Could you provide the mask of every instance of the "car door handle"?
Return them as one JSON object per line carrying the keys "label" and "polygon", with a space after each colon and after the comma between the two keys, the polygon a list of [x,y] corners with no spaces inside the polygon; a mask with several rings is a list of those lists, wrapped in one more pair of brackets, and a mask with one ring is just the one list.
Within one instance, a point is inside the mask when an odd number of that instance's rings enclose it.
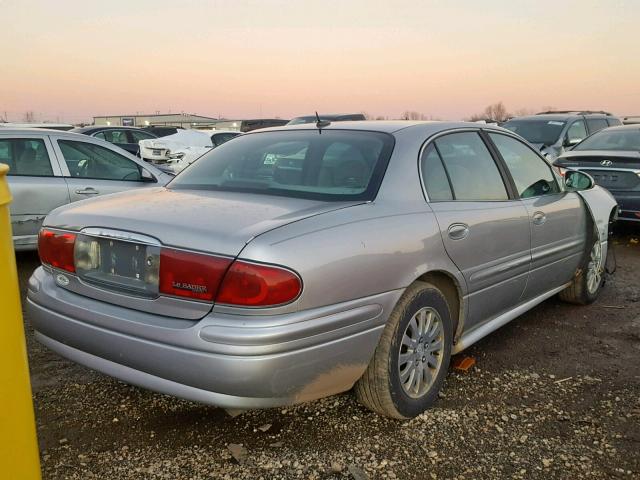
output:
{"label": "car door handle", "polygon": [[459,240],[463,239],[467,237],[469,233],[469,229],[468,225],[460,223],[455,223],[450,225],[448,229],[448,235],[451,239],[455,240]]}
{"label": "car door handle", "polygon": [[542,211],[538,211],[533,214],[533,223],[536,225],[541,225],[545,223],[547,219],[546,215]]}
{"label": "car door handle", "polygon": [[87,187],[83,189],[79,189],[75,190],[76,195],[77,194],[84,195],[95,195],[99,194],[99,191],[92,187]]}

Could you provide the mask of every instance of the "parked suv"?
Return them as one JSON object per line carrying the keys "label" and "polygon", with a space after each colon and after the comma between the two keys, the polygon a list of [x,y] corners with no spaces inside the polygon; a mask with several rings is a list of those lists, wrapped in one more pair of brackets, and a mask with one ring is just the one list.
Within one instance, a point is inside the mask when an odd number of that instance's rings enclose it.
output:
{"label": "parked suv", "polygon": [[546,111],[534,115],[514,118],[506,122],[502,126],[520,135],[541,151],[548,160],[552,161],[567,150],[576,145],[589,135],[610,126],[617,126],[622,124],[620,119],[607,112],[599,111]]}

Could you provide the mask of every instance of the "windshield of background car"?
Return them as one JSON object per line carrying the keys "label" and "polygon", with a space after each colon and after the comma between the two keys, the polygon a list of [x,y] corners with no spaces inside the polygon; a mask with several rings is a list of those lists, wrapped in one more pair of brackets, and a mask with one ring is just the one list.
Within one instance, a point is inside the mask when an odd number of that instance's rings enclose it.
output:
{"label": "windshield of background car", "polygon": [[511,120],[502,125],[505,128],[510,130],[524,138],[529,142],[535,144],[552,145],[556,143],[566,123],[565,121],[547,120]]}
{"label": "windshield of background car", "polygon": [[374,198],[381,182],[394,145],[394,138],[386,133],[362,131],[314,129],[264,132],[241,136],[209,152],[181,173],[167,187],[171,189],[198,189],[256,193],[322,200],[370,200]]}
{"label": "windshield of background car", "polygon": [[606,150],[629,151],[640,152],[640,128],[637,129],[623,130],[610,129],[612,130],[604,130],[596,133],[587,138],[573,148],[573,150]]}
{"label": "windshield of background car", "polygon": [[315,123],[318,119],[314,116],[308,116],[304,117],[298,117],[291,120],[286,124],[288,125],[298,125],[302,124]]}

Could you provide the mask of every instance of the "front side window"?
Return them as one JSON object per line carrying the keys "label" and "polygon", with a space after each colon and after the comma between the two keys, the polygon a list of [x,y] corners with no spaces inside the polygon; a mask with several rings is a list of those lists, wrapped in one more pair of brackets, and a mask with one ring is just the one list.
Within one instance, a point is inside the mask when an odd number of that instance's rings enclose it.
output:
{"label": "front side window", "polygon": [[636,152],[640,151],[640,128],[626,129],[614,129],[603,130],[592,135],[577,145],[573,150],[605,150],[628,151],[632,151]]}
{"label": "front side window", "polygon": [[555,179],[550,166],[532,150],[521,142],[505,135],[489,133],[489,136],[493,142],[507,165],[516,186],[518,193],[521,198],[527,198],[558,193],[560,192],[559,186]]}
{"label": "front side window", "polygon": [[443,163],[451,183],[455,200],[460,201],[484,201],[507,200],[508,196],[504,182],[496,164],[487,148],[477,132],[461,132],[450,134],[437,138],[434,143]]}
{"label": "front side window", "polygon": [[503,127],[516,133],[528,141],[533,144],[545,145],[549,146],[554,144],[558,141],[565,126],[566,122],[557,120],[546,120],[542,119],[526,120],[519,120],[515,119],[505,123]]}
{"label": "front side window", "polygon": [[567,132],[567,139],[570,143],[584,139],[587,135],[585,124],[583,120],[579,120],[571,124]]}
{"label": "front side window", "polygon": [[0,162],[9,165],[10,169],[8,175],[15,176],[53,176],[52,168],[49,156],[43,139],[0,139]]}
{"label": "front side window", "polygon": [[266,132],[244,135],[209,152],[175,178],[167,187],[174,189],[196,189],[251,192],[301,198],[328,200],[363,200],[375,197],[393,148],[394,141],[391,135],[375,132],[328,130],[321,131],[316,129]]}
{"label": "front side window", "polygon": [[142,181],[140,168],[136,163],[119,154],[101,146],[85,142],[66,140],[58,140],[58,144],[70,173],[70,176],[76,178],[87,178],[111,180]]}

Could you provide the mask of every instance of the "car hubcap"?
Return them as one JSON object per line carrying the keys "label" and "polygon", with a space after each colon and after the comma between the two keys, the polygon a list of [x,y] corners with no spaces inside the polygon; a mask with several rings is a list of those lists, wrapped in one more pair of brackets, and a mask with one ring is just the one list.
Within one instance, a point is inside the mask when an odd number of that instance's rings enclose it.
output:
{"label": "car hubcap", "polygon": [[587,270],[587,286],[589,293],[594,294],[598,289],[602,279],[602,247],[600,241],[596,241],[592,249]]}
{"label": "car hubcap", "polygon": [[401,385],[406,394],[413,398],[418,398],[422,396],[429,390],[435,379],[442,364],[444,343],[444,332],[441,318],[437,311],[430,307],[424,307],[415,313],[409,322],[403,335],[398,358],[398,368]]}

